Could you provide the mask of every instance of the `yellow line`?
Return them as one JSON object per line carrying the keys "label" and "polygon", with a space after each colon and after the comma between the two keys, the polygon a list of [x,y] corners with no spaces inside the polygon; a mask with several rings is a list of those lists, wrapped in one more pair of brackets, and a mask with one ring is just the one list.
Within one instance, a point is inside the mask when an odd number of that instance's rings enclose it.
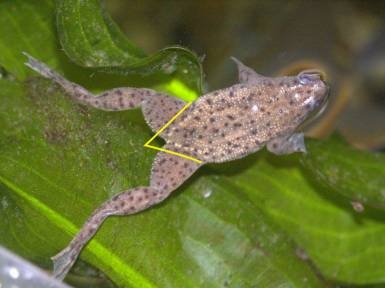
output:
{"label": "yellow line", "polygon": [[193,103],[189,102],[176,114],[159,130],[144,144],[144,147],[153,149],[157,150],[174,155],[190,160],[191,160],[200,164],[202,161],[193,157],[180,153],[170,150],[150,145],[151,142],[160,134],[177,118]]}
{"label": "yellow line", "polygon": [[192,104],[192,102],[188,102],[183,108],[168,121],[161,129],[156,132],[156,134],[145,143],[144,146],[148,145],[151,142],[160,134],[178,117],[181,114]]}
{"label": "yellow line", "polygon": [[170,150],[154,146],[150,145],[145,145],[145,147],[150,148],[161,151],[174,155],[179,156],[183,158],[191,160],[198,163],[201,163],[202,161],[190,156],[180,153]]}

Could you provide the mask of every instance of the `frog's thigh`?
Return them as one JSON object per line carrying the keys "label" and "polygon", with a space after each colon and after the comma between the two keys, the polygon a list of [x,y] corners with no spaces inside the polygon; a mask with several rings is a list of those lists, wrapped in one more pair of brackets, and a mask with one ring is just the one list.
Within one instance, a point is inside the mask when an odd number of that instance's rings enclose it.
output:
{"label": "frog's thigh", "polygon": [[277,138],[270,141],[267,145],[267,149],[271,152],[278,155],[287,154],[289,154],[295,152],[306,152],[306,148],[304,142],[304,134],[302,133],[296,133],[288,137]]}
{"label": "frog's thigh", "polygon": [[251,68],[245,65],[240,61],[234,57],[231,57],[232,60],[237,64],[239,76],[239,82],[242,83],[255,84],[262,80],[260,79],[265,77],[264,76],[257,73]]}
{"label": "frog's thigh", "polygon": [[159,93],[158,94],[147,97],[144,101],[142,105],[142,110],[147,123],[155,133],[161,128],[178,112],[187,104],[184,101],[168,95]]}
{"label": "frog's thigh", "polygon": [[[162,194],[162,198],[166,198],[169,194],[185,182],[201,165],[191,160],[183,158],[179,156],[174,155],[164,152],[159,152],[154,161],[151,173],[151,177],[150,186],[158,191]],[[166,146],[164,148],[172,150],[172,148]]]}

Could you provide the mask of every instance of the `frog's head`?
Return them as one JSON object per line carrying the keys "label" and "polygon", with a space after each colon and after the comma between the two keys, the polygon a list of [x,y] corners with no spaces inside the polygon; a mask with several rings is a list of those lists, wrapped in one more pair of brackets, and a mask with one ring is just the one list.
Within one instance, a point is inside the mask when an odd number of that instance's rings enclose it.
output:
{"label": "frog's head", "polygon": [[296,85],[294,85],[289,101],[293,106],[297,108],[296,114],[299,122],[301,122],[313,115],[323,107],[324,107],[329,95],[329,88],[327,84],[323,81],[322,72],[315,70],[304,70],[295,77],[295,81]]}

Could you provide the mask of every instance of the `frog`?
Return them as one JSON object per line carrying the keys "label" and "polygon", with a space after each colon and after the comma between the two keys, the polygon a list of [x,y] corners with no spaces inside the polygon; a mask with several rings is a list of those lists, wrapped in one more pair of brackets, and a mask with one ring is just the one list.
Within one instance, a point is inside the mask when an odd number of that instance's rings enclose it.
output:
{"label": "frog", "polygon": [[[293,76],[270,77],[261,75],[232,56],[238,70],[238,83],[226,88],[204,94],[195,101],[159,135],[165,142],[164,149],[176,152],[176,155],[161,151],[157,153],[153,162],[148,186],[141,186],[127,189],[105,201],[94,211],[76,235],[64,249],[53,257],[53,277],[63,280],[76,261],[81,251],[97,232],[104,221],[111,216],[133,215],[164,201],[200,168],[206,164],[227,162],[242,158],[266,147],[272,154],[281,155],[299,152],[306,153],[304,133],[300,131],[301,125],[325,105],[329,94],[329,87],[323,78],[322,72],[315,69],[305,70]],[[173,96],[147,88],[119,87],[94,95],[83,87],[66,79],[43,63],[28,54],[24,53],[27,58],[26,65],[44,77],[50,79],[60,85],[67,95],[79,104],[106,111],[120,111],[141,108],[146,122],[153,132],[157,132],[176,114],[185,106],[186,102]],[[188,155],[188,159],[179,155]]]}

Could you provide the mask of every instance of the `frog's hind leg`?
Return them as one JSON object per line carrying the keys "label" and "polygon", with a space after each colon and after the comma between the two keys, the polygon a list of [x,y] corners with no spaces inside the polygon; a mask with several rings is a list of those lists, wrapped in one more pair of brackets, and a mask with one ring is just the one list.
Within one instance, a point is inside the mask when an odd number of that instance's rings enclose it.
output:
{"label": "frog's hind leg", "polygon": [[[196,170],[205,163],[198,163],[192,160],[187,159],[180,156],[175,155],[164,152],[159,152],[156,157],[153,163],[151,174],[150,186],[155,188],[160,191],[163,191],[164,198],[186,181]],[[163,148],[176,152],[181,152],[172,146],[167,145]]]}
{"label": "frog's hind leg", "polygon": [[27,66],[39,73],[43,76],[56,82],[64,88],[64,89],[75,101],[103,110],[111,111],[124,110],[142,107],[144,116],[147,122],[155,133],[186,104],[184,101],[150,89],[142,88],[132,88],[128,87],[116,88],[105,92],[99,95],[94,95],[81,86],[67,80],[44,64],[26,53],[24,53],[28,58]]}
{"label": "frog's hind leg", "polygon": [[105,92],[99,95],[94,95],[81,86],[75,83],[69,81],[43,63],[34,58],[26,53],[22,53],[27,56],[28,60],[25,64],[46,78],[50,79],[61,85],[71,98],[80,103],[100,109],[109,111],[124,110],[140,107],[141,103],[146,97],[157,93],[150,89],[143,89],[126,87],[113,89]]}
{"label": "frog's hind leg", "polygon": [[306,147],[304,143],[304,134],[302,133],[295,133],[288,137],[283,137],[271,140],[267,145],[267,149],[271,152],[278,155],[288,154],[296,152],[302,152],[306,153]]}
{"label": "frog's hind leg", "polygon": [[68,246],[55,256],[51,258],[53,261],[53,273],[54,277],[61,280],[65,277],[75,262],[82,249],[94,235],[107,217],[113,215],[127,215],[136,213],[158,202],[159,194],[157,190],[150,187],[136,187],[119,194],[102,204],[89,218],[78,233],[72,240]]}
{"label": "frog's hind leg", "polygon": [[186,104],[185,102],[177,98],[162,94],[155,97],[147,98],[143,103],[142,109],[144,117],[147,123],[152,129],[155,132],[162,128],[169,120],[183,108]]}
{"label": "frog's hind leg", "polygon": [[54,276],[59,279],[63,279],[75,262],[82,249],[98,230],[100,226],[107,217],[113,215],[128,215],[137,213],[145,209],[162,201],[166,198],[198,169],[201,165],[190,160],[182,158],[178,156],[169,154],[163,152],[159,152],[154,161],[151,173],[150,187],[138,187],[123,192],[115,196],[103,204],[94,212],[68,246],[58,254],[52,258],[54,265]]}

